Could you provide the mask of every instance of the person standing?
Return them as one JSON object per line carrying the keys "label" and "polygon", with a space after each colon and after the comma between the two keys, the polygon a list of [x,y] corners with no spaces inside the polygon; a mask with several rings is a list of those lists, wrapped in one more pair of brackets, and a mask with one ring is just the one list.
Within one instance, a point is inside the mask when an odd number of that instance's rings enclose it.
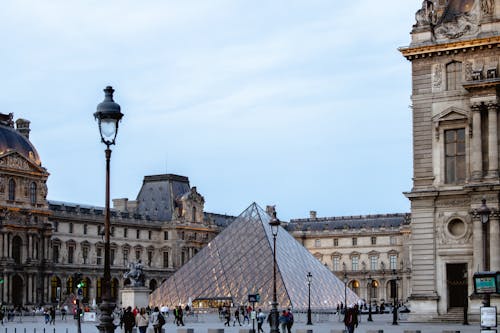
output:
{"label": "person standing", "polygon": [[281,327],[281,333],[286,333],[288,320],[286,309],[285,311],[284,309],[278,319]]}
{"label": "person standing", "polygon": [[135,321],[134,314],[133,314],[131,306],[128,306],[124,312],[122,317],[122,321],[124,328],[124,333],[132,333],[132,330],[135,325]]}
{"label": "person standing", "polygon": [[183,314],[184,316],[182,306],[179,305],[178,308],[178,322],[180,326],[185,326],[184,322],[183,321]]}
{"label": "person standing", "polygon": [[135,319],[136,321],[136,325],[138,328],[140,333],[146,333],[148,325],[149,325],[149,318],[144,307],[142,307],[137,315]]}
{"label": "person standing", "polygon": [[348,308],[346,307],[344,319],[344,323],[347,328],[348,333],[354,333],[354,329],[358,326],[358,315],[356,307],[350,307]]}
{"label": "person standing", "polygon": [[287,327],[288,333],[291,333],[292,327],[294,323],[294,319],[293,312],[292,314],[290,307],[287,312]]}
{"label": "person standing", "polygon": [[49,313],[50,315],[50,323],[48,324],[52,324],[55,325],[56,314],[55,309],[54,307],[50,307]]}

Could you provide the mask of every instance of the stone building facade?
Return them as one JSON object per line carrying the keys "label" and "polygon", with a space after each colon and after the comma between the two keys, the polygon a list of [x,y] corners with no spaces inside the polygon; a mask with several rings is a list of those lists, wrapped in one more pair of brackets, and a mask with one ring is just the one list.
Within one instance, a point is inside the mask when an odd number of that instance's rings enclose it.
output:
{"label": "stone building facade", "polygon": [[[72,300],[76,286],[77,273],[84,282],[83,303],[91,305],[100,302],[102,293],[101,284],[104,250],[103,228],[104,222],[104,208],[72,203],[47,200],[47,189],[46,182],[49,174],[42,164],[37,152],[29,140],[29,121],[18,119],[14,128],[13,114],[0,115],[0,277],[3,281],[0,285],[0,301],[7,306],[33,306],[41,304],[61,304]],[[145,177],[136,200],[114,199],[111,215],[111,260],[112,296],[119,305],[119,289],[131,282],[122,276],[129,268],[129,264],[140,260],[143,265],[146,278],[145,285],[153,290],[192,257],[234,219],[234,217],[204,212],[204,199],[190,183],[187,177],[168,174]]]}
{"label": "stone building facade", "polygon": [[[416,14],[416,22],[411,32],[411,44],[399,50],[411,62],[412,76],[413,148],[413,187],[406,195],[411,202],[411,234],[410,243],[412,278],[410,299],[413,319],[422,320],[443,316],[466,308],[471,316],[477,318],[482,299],[473,295],[472,277],[474,272],[485,270],[500,270],[500,247],[498,211],[500,202],[498,111],[500,79],[498,73],[500,38],[500,1],[486,0],[425,0]],[[492,212],[483,232],[477,209],[481,207],[483,197]],[[492,305],[500,306],[498,297],[492,297]],[[482,249],[486,241],[486,259]]]}
{"label": "stone building facade", "polygon": [[[369,304],[393,303],[394,295],[399,302],[406,302],[411,290],[411,267],[408,243],[410,235],[410,214],[390,214],[355,216],[317,217],[316,211],[310,211],[310,218],[293,219],[286,225],[286,229],[319,260],[343,281],[352,290]],[[390,280],[397,280],[397,295],[391,294]]]}

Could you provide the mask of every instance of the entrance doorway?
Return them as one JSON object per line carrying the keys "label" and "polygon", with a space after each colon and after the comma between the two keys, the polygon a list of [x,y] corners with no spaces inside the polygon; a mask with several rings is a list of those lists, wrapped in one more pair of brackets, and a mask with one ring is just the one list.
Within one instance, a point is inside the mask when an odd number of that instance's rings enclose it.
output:
{"label": "entrance doorway", "polygon": [[23,295],[24,297],[23,288],[23,279],[18,275],[16,275],[12,277],[12,304],[15,306],[22,306],[23,304]]}
{"label": "entrance doorway", "polygon": [[463,263],[464,264],[446,264],[447,287],[448,293],[448,308],[460,307],[464,307],[465,301],[468,296],[467,294],[468,286],[466,275],[467,269],[467,264]]}

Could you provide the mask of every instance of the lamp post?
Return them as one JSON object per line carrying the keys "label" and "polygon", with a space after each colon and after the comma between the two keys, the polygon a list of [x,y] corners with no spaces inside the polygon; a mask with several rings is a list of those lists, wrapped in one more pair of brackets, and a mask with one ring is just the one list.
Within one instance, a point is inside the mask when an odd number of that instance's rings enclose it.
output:
{"label": "lamp post", "polygon": [[391,288],[393,299],[393,320],[392,325],[398,325],[397,318],[397,308],[398,310],[397,301],[397,278],[396,271],[394,268],[393,273],[393,278],[391,281]]}
{"label": "lamp post", "polygon": [[347,306],[347,284],[348,280],[346,271],[344,271],[344,279],[343,277],[344,285],[344,313]]}
{"label": "lamp post", "polygon": [[463,325],[469,325],[468,320],[468,290],[467,286],[468,286],[467,282],[468,278],[467,270],[465,267],[463,271],[464,287],[464,297],[463,316]]}
{"label": "lamp post", "polygon": [[270,312],[270,321],[271,333],[279,333],[278,320],[279,315],[277,307],[278,304],[277,299],[277,290],[276,267],[277,266],[276,259],[276,239],[278,232],[280,224],[279,220],[276,216],[276,212],[274,207],[272,213],[272,218],[268,225],[270,225],[273,238],[273,295],[272,308]]}
{"label": "lamp post", "polygon": [[110,333],[115,331],[115,326],[113,322],[112,312],[115,306],[114,302],[111,298],[111,283],[110,260],[110,160],[111,154],[110,145],[115,145],[115,140],[118,130],[118,126],[119,122],[123,116],[119,105],[113,101],[113,95],[114,89],[110,86],[108,86],[104,89],[105,95],[104,101],[98,105],[94,116],[98,123],[100,133],[102,142],[106,145],[105,155],[106,163],[105,208],[104,231],[105,235],[104,270],[102,289],[103,293],[102,300],[100,307],[101,311],[100,319],[100,323],[97,327],[100,333]]}
{"label": "lamp post", "polygon": [[367,321],[373,321],[372,316],[372,307],[371,309],[372,303],[372,296],[373,280],[370,274],[368,279],[369,285],[369,308],[368,306],[369,312],[368,316]]}
{"label": "lamp post", "polygon": [[[488,227],[491,211],[487,206],[485,197],[483,198],[481,207],[476,211],[479,215],[482,226],[483,242],[483,271],[489,271],[489,255],[488,246],[489,242],[488,235]],[[485,307],[490,307],[490,294],[484,294],[483,302]]]}
{"label": "lamp post", "polygon": [[308,304],[307,317],[307,321],[306,325],[312,325],[311,306],[311,288],[312,276],[311,272],[308,272],[307,276],[308,288]]}

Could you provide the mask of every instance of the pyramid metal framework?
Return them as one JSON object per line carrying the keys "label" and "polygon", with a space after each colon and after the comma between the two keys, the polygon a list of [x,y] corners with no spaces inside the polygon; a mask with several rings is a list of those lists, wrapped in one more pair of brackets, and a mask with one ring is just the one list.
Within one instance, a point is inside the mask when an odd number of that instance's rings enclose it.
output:
{"label": "pyramid metal framework", "polygon": [[[200,300],[224,300],[235,305],[248,304],[248,294],[260,294],[260,303],[255,306],[270,308],[273,286],[273,238],[269,224],[270,216],[254,202],[213,240],[150,295],[150,306],[187,304]],[[281,226],[276,239],[277,283],[277,297],[280,308],[289,307],[296,309],[306,309],[308,305],[308,286],[306,276],[310,271],[314,277],[311,283],[311,309],[333,309],[341,302],[345,303],[345,296],[347,296],[347,304],[358,302],[358,296],[348,288],[331,272],[285,230]]]}

